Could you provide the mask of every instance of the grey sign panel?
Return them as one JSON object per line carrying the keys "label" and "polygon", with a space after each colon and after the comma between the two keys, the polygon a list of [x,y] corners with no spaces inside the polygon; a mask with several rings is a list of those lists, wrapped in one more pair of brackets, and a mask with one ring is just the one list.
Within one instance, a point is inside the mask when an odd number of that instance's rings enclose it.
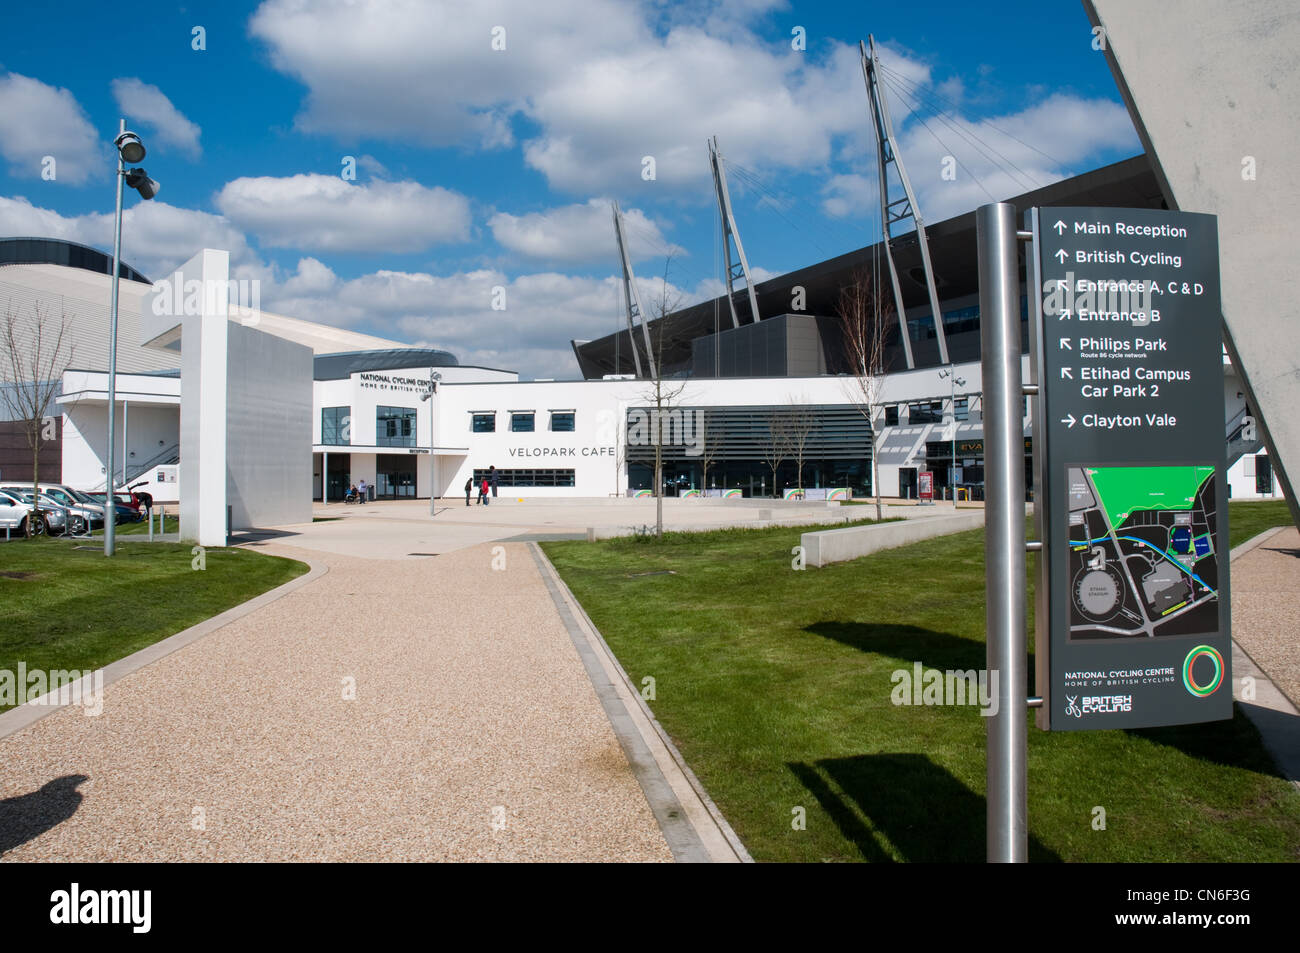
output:
{"label": "grey sign panel", "polygon": [[1056,730],[1127,728],[1212,721],[1232,717],[1226,466],[1217,222],[1212,215],[1135,209],[1043,208],[1033,211],[1037,257],[1030,278],[1039,288],[1032,348],[1039,390],[1035,433],[1043,435],[1036,462],[1041,482],[1035,497],[1043,542],[1040,592],[1048,595],[1039,612],[1039,726]]}

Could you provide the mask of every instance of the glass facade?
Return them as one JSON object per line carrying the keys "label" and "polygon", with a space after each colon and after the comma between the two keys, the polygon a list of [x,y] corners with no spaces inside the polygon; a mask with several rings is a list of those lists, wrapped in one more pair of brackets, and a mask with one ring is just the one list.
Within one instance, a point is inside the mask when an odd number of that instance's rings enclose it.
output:
{"label": "glass facade", "polygon": [[321,444],[334,446],[351,444],[350,411],[350,406],[321,408]]}
{"label": "glass facade", "polygon": [[495,432],[495,413],[476,413],[472,415],[471,430],[475,433],[488,433]]}
{"label": "glass facade", "polygon": [[415,427],[416,423],[416,408],[379,406],[376,410],[376,446],[387,447],[416,447]]}
{"label": "glass facade", "polygon": [[553,411],[551,414],[551,431],[556,432],[575,432],[575,412],[571,411]]}
{"label": "glass facade", "polygon": [[[786,488],[821,488],[850,487],[857,493],[870,491],[871,426],[855,406],[840,405],[672,408],[665,421],[662,451],[664,494],[672,496],[688,490],[740,489],[745,496],[780,496]],[[629,489],[653,488],[655,450],[648,408],[628,408],[626,444]],[[791,443],[801,444],[802,453],[797,452]],[[802,440],[790,440],[797,432]]]}
{"label": "glass facade", "polygon": [[[575,469],[514,469],[512,470],[497,470],[498,486],[503,487],[575,487]],[[489,471],[485,469],[474,469],[474,482],[477,487],[485,477],[490,480]]]}
{"label": "glass facade", "polygon": [[535,414],[532,412],[512,412],[510,428],[511,432],[534,432],[535,428]]}

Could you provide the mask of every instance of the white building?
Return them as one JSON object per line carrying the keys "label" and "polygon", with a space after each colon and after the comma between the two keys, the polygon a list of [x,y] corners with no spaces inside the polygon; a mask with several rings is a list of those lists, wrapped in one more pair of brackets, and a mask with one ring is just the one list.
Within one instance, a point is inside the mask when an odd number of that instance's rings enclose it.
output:
{"label": "white building", "polygon": [[[651,490],[653,451],[643,412],[654,405],[652,382],[624,379],[521,382],[514,371],[460,365],[454,355],[231,304],[227,320],[305,347],[314,355],[311,418],[311,499],[336,500],[363,478],[378,498],[459,497],[466,482],[495,467],[501,495],[601,497]],[[678,377],[664,383],[675,395],[666,406],[665,492],[765,495],[797,489],[870,491],[873,442],[883,496],[916,497],[921,472],[931,472],[938,497],[955,492],[980,498],[983,487],[981,377],[979,361],[965,360],[947,370],[932,366],[888,375],[872,433],[857,406],[849,378],[833,376]],[[14,239],[0,243],[0,293],[24,306],[40,304],[51,314],[68,314],[76,349],[59,396],[61,481],[88,490],[105,485],[107,404],[106,345],[110,281],[102,252],[42,239],[38,252],[15,260]],[[146,313],[152,288],[142,277],[123,274],[120,316],[117,393],[117,482],[143,485],[158,501],[177,502],[186,496],[181,474],[181,354],[143,344],[153,318]],[[1224,387],[1232,498],[1277,497],[1280,491],[1257,436],[1250,432],[1241,382],[1225,357]],[[233,423],[266,444],[276,443],[274,407],[260,413],[252,395]],[[797,431],[807,418],[801,477],[792,452],[773,455],[772,421]],[[1026,410],[1026,474],[1032,436]],[[437,395],[426,401],[431,375],[436,375]],[[258,382],[250,377],[239,386],[257,390]]]}

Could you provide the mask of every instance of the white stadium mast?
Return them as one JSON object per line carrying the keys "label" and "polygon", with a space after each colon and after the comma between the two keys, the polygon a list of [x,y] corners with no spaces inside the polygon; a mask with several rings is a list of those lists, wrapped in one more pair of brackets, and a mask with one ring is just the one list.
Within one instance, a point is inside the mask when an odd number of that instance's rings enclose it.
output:
{"label": "white stadium mast", "polygon": [[[736,279],[743,277],[747,290],[753,323],[757,323],[760,319],[756,296],[748,265],[733,214],[725,174],[716,136],[708,140],[710,161],[722,225],[722,241],[725,259],[728,302],[734,327],[740,325],[734,301]],[[730,245],[734,242],[737,262],[733,264]]]}
{"label": "white stadium mast", "polygon": [[[873,117],[877,142],[883,240],[891,277],[894,297],[907,367],[911,369],[915,367],[908,330],[906,314],[896,265],[893,257],[891,227],[910,217],[914,220],[936,333],[941,365],[950,362],[923,220],[900,155],[896,149],[893,130],[885,96],[879,88],[877,73],[878,59],[873,36],[869,35],[870,54],[860,41],[861,62]],[[889,201],[888,167],[894,165],[904,193],[903,197]]]}
{"label": "white stadium mast", "polygon": [[657,377],[650,339],[625,239],[623,218],[616,199],[612,204],[614,225],[622,265],[624,297],[630,344],[632,349],[637,378],[645,377],[635,337],[635,325],[640,324],[643,336],[650,378]]}

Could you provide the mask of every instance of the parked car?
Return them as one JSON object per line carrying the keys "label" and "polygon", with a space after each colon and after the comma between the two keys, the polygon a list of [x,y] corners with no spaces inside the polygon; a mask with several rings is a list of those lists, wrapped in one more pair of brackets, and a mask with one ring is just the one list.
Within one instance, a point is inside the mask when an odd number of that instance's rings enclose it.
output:
{"label": "parked car", "polygon": [[[116,523],[131,522],[137,522],[143,519],[144,515],[137,506],[132,507],[129,494],[115,493],[114,498],[116,517]],[[106,498],[106,494],[103,490],[85,493],[89,498],[102,506]]]}
{"label": "parked car", "polygon": [[104,507],[92,501],[84,495],[63,485],[42,483],[38,485],[41,493],[46,494],[68,508],[70,512],[76,513],[85,519],[87,531],[104,527]]}
{"label": "parked car", "polygon": [[[96,518],[102,523],[102,511],[93,511],[86,507],[76,503],[68,505],[60,495],[46,491],[43,485],[38,484],[40,491],[39,507],[47,511],[53,510],[64,513],[63,530],[59,529],[59,519],[49,520],[49,528],[55,536],[63,532],[80,535],[87,533]],[[29,502],[31,498],[31,485],[15,484],[0,486],[0,490]]]}
{"label": "parked car", "polygon": [[53,536],[62,535],[69,532],[75,532],[77,528],[69,511],[55,500],[42,493],[34,500],[30,487],[7,486],[2,489],[10,496],[15,498],[30,508],[34,505],[43,516],[46,534]]}
{"label": "parked car", "polygon": [[34,510],[32,506],[18,497],[0,490],[0,529],[8,529],[11,533],[16,531],[20,536],[41,535],[46,532],[46,524],[43,514]]}

